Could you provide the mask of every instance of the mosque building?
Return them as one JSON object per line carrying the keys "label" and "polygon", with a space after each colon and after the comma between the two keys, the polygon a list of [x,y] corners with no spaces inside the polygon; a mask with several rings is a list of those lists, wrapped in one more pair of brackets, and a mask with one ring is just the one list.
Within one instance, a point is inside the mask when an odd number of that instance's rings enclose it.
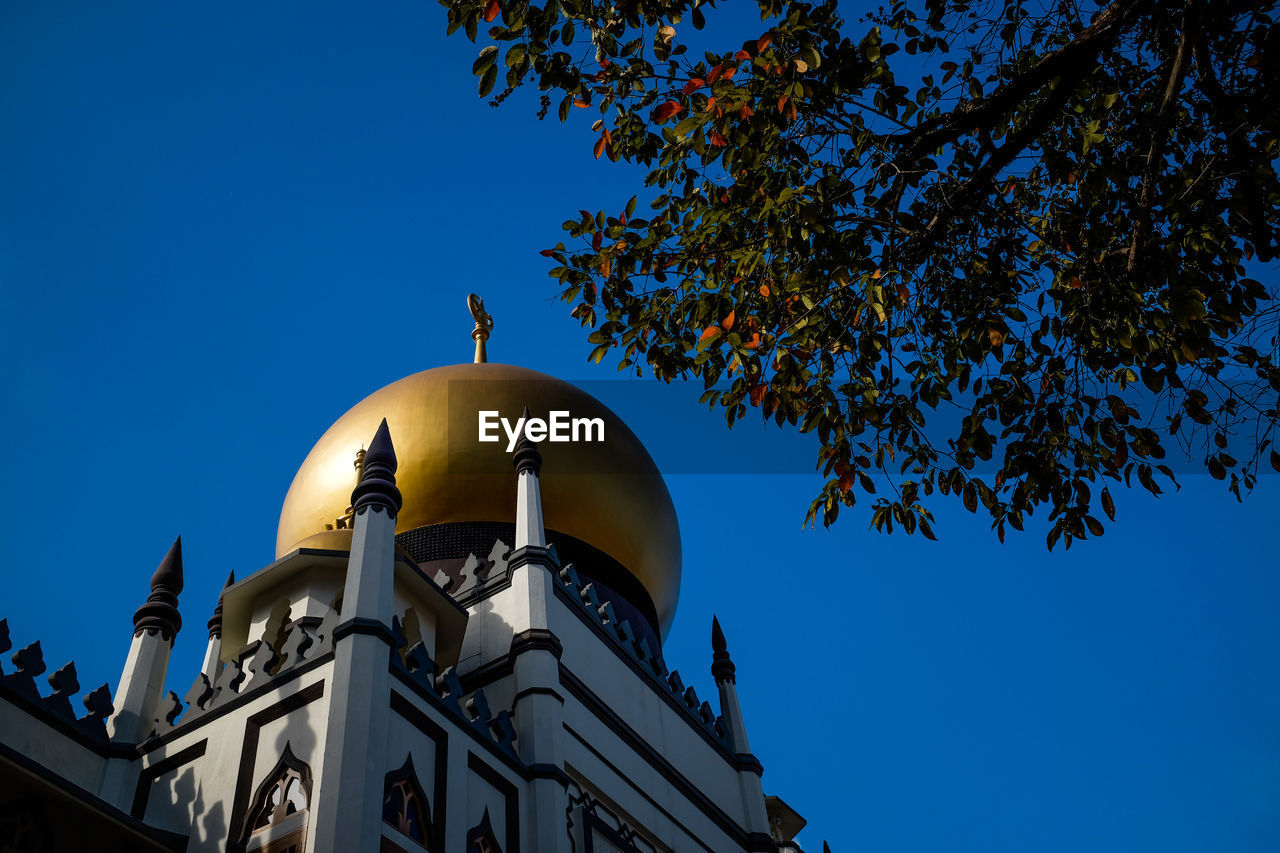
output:
{"label": "mosque building", "polygon": [[[576,386],[518,366],[487,362],[486,345],[493,323],[473,296],[475,362],[430,369],[393,382],[352,407],[320,438],[297,472],[280,513],[275,561],[255,572],[235,571],[210,613],[207,652],[184,697],[165,691],[170,651],[184,620],[178,607],[183,581],[181,541],[176,541],[151,578],[149,594],[133,616],[133,638],[118,684],[82,693],[73,662],[49,673],[37,638],[10,638],[6,621],[0,623],[0,760],[0,853],[57,853],[88,850],[294,853],[452,851],[459,853],[715,853],[794,850],[804,819],[762,787],[762,765],[751,752],[726,639],[713,619],[710,667],[719,702],[706,701],[663,659],[662,642],[675,614],[681,575],[680,531],[666,484],[643,445],[616,415]],[[602,424],[602,440],[538,441],[533,418],[555,411]],[[488,411],[521,423],[508,441],[479,442],[476,425]]]}

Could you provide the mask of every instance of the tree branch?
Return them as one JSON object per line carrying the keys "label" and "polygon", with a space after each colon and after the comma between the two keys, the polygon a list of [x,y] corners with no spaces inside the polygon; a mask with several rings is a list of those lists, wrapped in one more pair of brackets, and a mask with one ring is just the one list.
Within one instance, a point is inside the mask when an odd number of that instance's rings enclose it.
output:
{"label": "tree branch", "polygon": [[965,101],[950,111],[920,122],[911,132],[896,135],[894,141],[905,143],[906,152],[912,157],[951,141],[969,129],[988,123],[1006,113],[1037,90],[1075,68],[1088,63],[1090,58],[1119,35],[1129,21],[1150,0],[1117,0],[1098,14],[1088,26],[1068,44],[1043,56],[1034,66],[1011,79],[988,97]]}
{"label": "tree branch", "polygon": [[1193,20],[1193,3],[1189,2],[1184,10],[1182,27],[1176,52],[1172,60],[1162,101],[1158,110],[1146,159],[1135,225],[1128,253],[1126,272],[1131,275],[1136,268],[1139,245],[1144,234],[1150,225],[1151,215],[1151,185],[1155,178],[1156,170],[1163,156],[1163,150],[1168,138],[1172,123],[1171,106],[1182,87],[1191,56],[1190,42],[1192,29],[1198,25],[1198,21]]}

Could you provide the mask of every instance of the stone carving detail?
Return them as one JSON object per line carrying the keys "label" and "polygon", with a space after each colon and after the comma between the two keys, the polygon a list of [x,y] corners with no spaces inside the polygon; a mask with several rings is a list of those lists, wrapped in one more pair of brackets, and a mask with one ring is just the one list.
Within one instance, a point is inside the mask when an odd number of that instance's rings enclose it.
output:
{"label": "stone carving detail", "polygon": [[43,699],[43,704],[55,715],[67,721],[73,721],[75,717],[70,701],[70,697],[78,693],[80,689],[74,662],[69,662],[60,669],[49,675],[48,681],[53,690],[52,694]]}
{"label": "stone carving detail", "polygon": [[583,583],[573,564],[567,564],[554,573],[571,601],[577,603],[586,614],[604,628],[604,633],[630,657],[639,663],[643,672],[652,676],[651,682],[655,689],[668,691],[677,701],[677,705],[685,712],[690,722],[703,728],[719,743],[732,753],[735,749],[728,728],[706,702],[700,702],[692,687],[686,688],[678,672],[668,670],[659,650],[653,649],[645,637],[637,638],[628,621],[619,619],[610,601],[601,602],[593,583]]}
{"label": "stone carving detail", "polygon": [[447,593],[464,606],[481,594],[493,588],[510,577],[508,562],[512,548],[500,539],[496,539],[486,558],[470,553],[459,570],[439,569],[433,579]]}
{"label": "stone carving detail", "polygon": [[393,616],[392,625],[393,642],[390,657],[390,665],[393,671],[397,670],[421,691],[434,695],[451,714],[480,733],[513,757],[517,756],[515,748],[516,732],[509,711],[505,710],[493,714],[482,689],[466,696],[454,667],[447,667],[439,671],[422,642],[410,645],[399,617]]}
{"label": "stone carving detail", "polygon": [[[52,689],[49,695],[42,697],[35,679],[47,671],[40,643],[36,641],[20,649],[9,658],[14,670],[8,674],[0,667],[0,691],[16,701],[30,712],[61,724],[70,726],[98,742],[105,744],[108,740],[104,721],[113,713],[109,687],[105,684],[85,695],[82,700],[88,714],[77,719],[71,700],[81,689],[74,662],[69,662],[49,675],[47,680]],[[0,619],[0,654],[7,653],[12,647],[7,619]]]}
{"label": "stone carving detail", "polygon": [[338,612],[330,608],[322,619],[301,619],[291,624],[278,652],[265,637],[259,639],[250,652],[221,665],[212,683],[205,673],[198,674],[182,701],[178,701],[176,694],[171,694],[172,700],[186,710],[180,717],[167,703],[161,720],[157,721],[157,733],[163,733],[189,722],[230,701],[234,697],[266,684],[305,662],[315,659],[333,650],[332,633],[338,622]]}

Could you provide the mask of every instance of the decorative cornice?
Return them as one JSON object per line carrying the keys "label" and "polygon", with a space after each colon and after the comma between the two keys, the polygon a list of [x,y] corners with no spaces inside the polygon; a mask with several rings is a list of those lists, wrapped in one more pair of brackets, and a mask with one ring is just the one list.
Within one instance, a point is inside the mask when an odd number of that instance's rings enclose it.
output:
{"label": "decorative cornice", "polygon": [[158,630],[165,640],[173,641],[182,624],[181,617],[177,608],[179,594],[183,588],[183,574],[181,540],[180,535],[175,541],[151,578],[151,592],[146,602],[134,613],[134,626],[135,636],[142,630]]}
{"label": "decorative cornice", "polygon": [[532,628],[515,634],[510,645],[509,655],[512,660],[525,652],[540,650],[550,651],[558,661],[563,655],[563,645],[559,639],[554,633],[546,629]]}
{"label": "decorative cornice", "polygon": [[391,517],[395,517],[402,505],[402,496],[396,485],[395,475],[398,465],[387,422],[384,417],[364,457],[361,478],[352,493],[351,504],[354,512],[358,515],[368,508],[385,509]]}
{"label": "decorative cornice", "polygon": [[[10,659],[16,669],[9,673],[0,672],[0,701],[7,701],[33,718],[39,720],[87,749],[106,757],[133,757],[137,754],[132,745],[111,744],[104,723],[114,711],[109,687],[105,684],[82,696],[82,703],[89,713],[77,719],[70,700],[80,689],[74,663],[68,663],[50,675],[48,681],[53,690],[49,695],[42,696],[34,679],[47,672],[40,643],[36,641],[15,652]],[[0,654],[8,652],[12,647],[6,620],[0,618]]]}
{"label": "decorative cornice", "polygon": [[396,640],[393,630],[378,619],[363,617],[355,617],[336,626],[333,632],[333,639],[335,643],[350,635],[360,635],[376,637],[383,640],[388,645],[394,647]]}
{"label": "decorative cornice", "polygon": [[563,705],[565,701],[564,697],[557,691],[549,687],[538,686],[524,689],[515,694],[512,700],[513,709],[518,706],[520,702],[523,698],[531,696],[544,695],[554,699],[560,704]]}
{"label": "decorative cornice", "polygon": [[548,779],[556,782],[567,789],[572,781],[566,772],[559,766],[547,763],[528,764],[525,776],[528,780]]}
{"label": "decorative cornice", "polygon": [[554,546],[544,546],[528,545],[511,551],[507,559],[507,567],[508,573],[518,567],[531,564],[538,564],[553,570],[560,568],[559,557]]}

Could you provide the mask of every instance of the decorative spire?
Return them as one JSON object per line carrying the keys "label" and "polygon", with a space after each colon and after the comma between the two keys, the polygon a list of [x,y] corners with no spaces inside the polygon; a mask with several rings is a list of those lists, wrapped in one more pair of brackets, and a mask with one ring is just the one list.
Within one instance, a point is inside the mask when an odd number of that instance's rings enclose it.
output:
{"label": "decorative spire", "polygon": [[216,607],[211,618],[208,623],[209,633],[210,639],[221,636],[222,628],[223,606],[223,599],[226,589],[235,583],[234,570],[229,575],[222,590],[219,595]]}
{"label": "decorative spire", "polygon": [[485,311],[483,301],[477,294],[468,294],[468,308],[475,321],[475,326],[472,332],[472,337],[476,344],[474,363],[487,363],[486,342],[494,325],[493,317]]}
{"label": "decorative spire", "polygon": [[513,452],[513,465],[518,473],[530,472],[539,477],[543,460],[536,443],[528,437],[527,427],[530,416],[530,410],[526,404],[521,417],[521,433]]}
{"label": "decorative spire", "polygon": [[735,666],[731,660],[724,635],[717,618],[713,614],[712,635],[713,659],[711,671],[717,684],[727,681],[736,683]]}
{"label": "decorative spire", "polygon": [[151,579],[151,592],[146,602],[135,612],[134,619],[135,633],[144,630],[159,630],[163,637],[172,640],[181,627],[181,617],[177,608],[177,597],[183,588],[183,576],[181,539],[179,535]]}
{"label": "decorative spire", "polygon": [[398,465],[387,422],[384,417],[364,456],[360,480],[353,491],[351,500],[353,509],[357,514],[367,507],[384,508],[394,517],[402,505],[402,496],[395,484],[395,474]]}

